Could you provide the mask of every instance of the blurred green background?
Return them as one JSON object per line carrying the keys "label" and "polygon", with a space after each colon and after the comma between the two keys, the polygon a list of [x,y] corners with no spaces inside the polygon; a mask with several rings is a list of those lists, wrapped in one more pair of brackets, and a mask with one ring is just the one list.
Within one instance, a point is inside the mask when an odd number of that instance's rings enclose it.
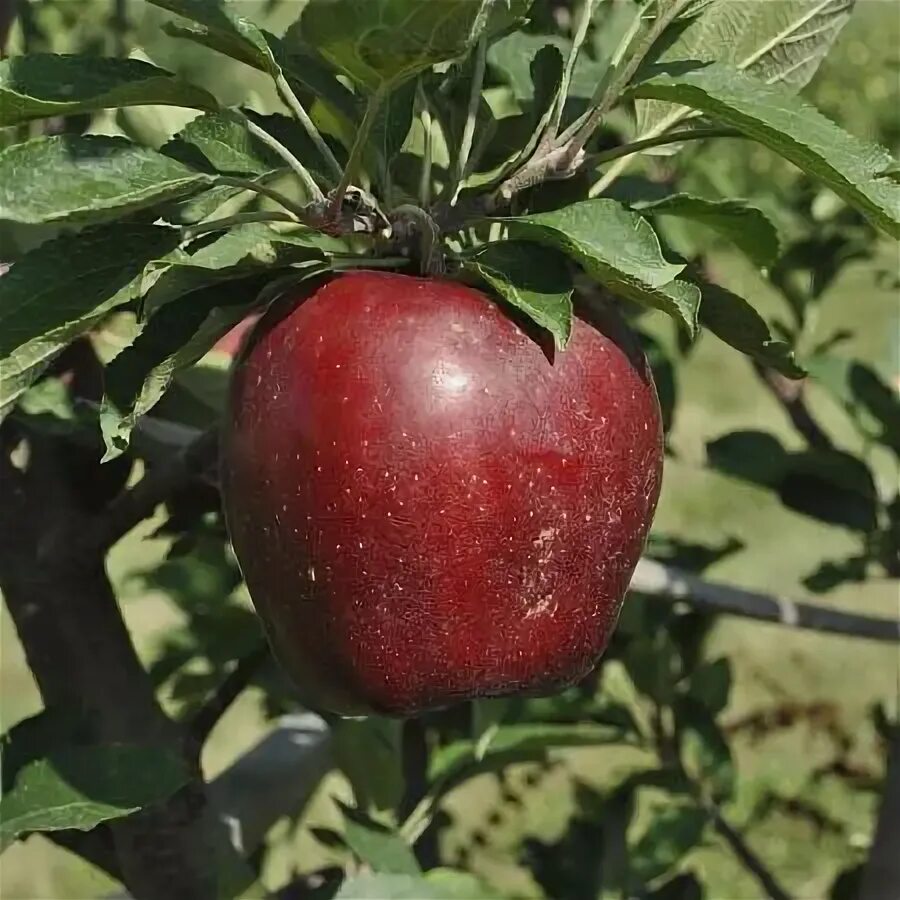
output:
{"label": "blurred green background", "polygon": [[[736,751],[740,789],[729,811],[755,850],[798,898],[825,897],[836,873],[865,858],[873,823],[881,761],[869,711],[878,701],[898,715],[897,648],[725,618],[717,624],[708,653],[729,655],[735,672],[735,689],[723,719]],[[736,429],[765,429],[791,448],[800,447],[797,435],[744,358],[706,336],[678,368],[678,402],[670,444],[677,457],[668,462],[655,535],[718,546],[733,538],[742,546],[709,568],[708,577],[799,598],[811,594],[803,581],[826,561],[843,559],[857,551],[860,538],[845,528],[823,524],[785,509],[773,493],[705,468],[705,443]],[[563,831],[572,806],[575,778],[600,786],[640,762],[635,751],[599,748],[565,752],[553,767],[514,766],[507,775],[523,805],[513,806],[501,799],[497,780],[489,775],[468,783],[450,797],[451,825],[442,836],[448,861],[462,863],[514,897],[541,895],[520,858],[527,841],[554,842]],[[60,0],[29,5],[22,27],[14,32],[13,48],[112,51],[138,45],[158,64],[180,71],[230,103],[249,98],[261,110],[275,103],[262,77],[188,44],[159,39],[164,13],[129,2],[127,29],[108,28],[111,4]],[[824,111],[854,133],[884,142],[896,154],[900,140],[900,17],[896,3],[863,0],[807,93]],[[841,354],[867,361],[896,389],[900,388],[897,245],[885,240],[871,257],[848,264],[821,300],[811,339],[849,329]],[[152,661],[169,631],[183,623],[183,614],[168,592],[140,577],[163,561],[169,542],[152,534],[160,522],[149,522],[114,549],[109,565],[125,615],[143,657]],[[0,896],[10,899],[100,897],[114,885],[40,836],[10,848],[0,861]],[[280,823],[271,833],[264,882],[279,885],[293,869],[312,870],[328,862],[330,853],[309,834],[311,825],[336,827],[339,817],[333,797],[348,797],[348,788],[336,774],[325,780],[300,821]],[[730,142],[692,157],[693,171],[724,193],[765,199],[795,184],[797,175],[763,149]],[[258,690],[246,693],[218,726],[203,760],[207,775],[213,775],[256,741],[267,727]],[[2,728],[39,710],[39,699],[5,609],[2,621]],[[759,897],[757,885],[714,839],[681,863],[701,873],[711,898]],[[709,262],[718,279],[752,300],[767,317],[785,316],[783,300],[740,256],[713,249]],[[897,469],[889,456],[866,446],[831,396],[813,385],[809,403],[842,448],[868,457],[886,484],[896,484]],[[898,613],[898,581],[877,578],[815,594],[816,602],[884,616]],[[91,130],[119,130],[158,145],[191,114],[151,107],[95,120]],[[297,1],[234,4],[278,33],[296,16]],[[199,560],[179,573],[215,603],[217,585]],[[674,346],[673,329],[660,317],[646,328],[663,346]],[[0,224],[0,240],[25,245],[41,238],[40,232],[5,234]],[[812,779],[813,773],[837,759],[850,771]],[[772,791],[783,799],[759,812]]]}

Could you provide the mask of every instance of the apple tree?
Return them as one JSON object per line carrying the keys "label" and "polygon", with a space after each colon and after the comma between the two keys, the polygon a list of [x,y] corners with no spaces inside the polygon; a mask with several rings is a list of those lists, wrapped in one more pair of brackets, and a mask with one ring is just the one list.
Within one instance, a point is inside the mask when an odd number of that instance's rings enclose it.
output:
{"label": "apple tree", "polygon": [[[900,237],[900,169],[888,151],[841,128],[800,96],[853,11],[853,0],[581,0],[310,0],[277,35],[237,5],[213,0],[150,0],[171,44],[246,67],[264,102],[233,103],[232,88],[175,73],[130,50],[125,4],[116,4],[112,44],[79,53],[35,45],[0,59],[0,586],[44,706],[4,735],[0,849],[39,833],[107,873],[136,898],[261,896],[265,837],[275,820],[297,815],[326,773],[338,769],[352,789],[338,830],[315,830],[339,865],[299,874],[277,897],[500,897],[443,842],[453,792],[488,773],[500,790],[494,825],[522,799],[509,774],[527,764],[533,782],[551,775],[571,748],[634,752],[638,761],[602,791],[574,779],[574,808],[557,842],[526,841],[521,862],[545,897],[702,897],[705,885],[682,861],[714,836],[769,898],[790,897],[782,877],[751,847],[731,817],[739,784],[731,733],[722,723],[734,679],[730,659],[705,652],[716,621],[726,614],[897,646],[899,621],[753,592],[705,578],[702,571],[736,549],[649,531],[684,389],[679,372],[700,340],[721,341],[740,355],[793,429],[788,443],[764,430],[730,431],[705,447],[707,467],[771,492],[794,513],[851,530],[857,550],[808,574],[809,590],[900,575],[900,494],[878,474],[900,456],[897,392],[868,361],[841,357],[842,334],[815,331],[820,299],[848,262],[871,256],[879,235]],[[150,519],[170,544],[166,559],[141,576],[175,599],[183,619],[147,666],[139,659],[106,566],[111,549]],[[900,731],[883,707],[871,719],[891,757],[870,858],[835,877],[835,896],[890,897],[899,890]],[[217,722],[250,685],[262,691],[271,733],[219,777],[207,778],[200,756]],[[773,317],[718,276],[712,249],[726,245],[764,279],[783,310]],[[805,401],[809,383],[828,393],[867,450],[851,453]],[[158,141],[127,123],[129,110],[178,109],[184,124]],[[755,202],[744,147],[778,158],[780,183]],[[729,189],[714,174],[728,147]],[[258,616],[241,598],[244,578]]]}

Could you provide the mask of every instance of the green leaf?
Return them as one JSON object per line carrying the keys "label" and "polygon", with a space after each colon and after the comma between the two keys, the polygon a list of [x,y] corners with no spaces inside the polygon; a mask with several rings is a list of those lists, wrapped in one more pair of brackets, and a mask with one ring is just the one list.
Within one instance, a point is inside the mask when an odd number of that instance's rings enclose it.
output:
{"label": "green leaf", "polygon": [[[163,147],[162,152],[192,167],[205,170],[210,167],[219,172],[240,175],[270,176],[277,171],[284,170],[284,160],[267,145],[249,132],[242,116],[229,110],[197,117]],[[324,181],[330,175],[321,157],[304,128],[291,118],[281,115],[262,115],[249,111],[246,116],[287,147]],[[343,151],[339,150],[335,154],[340,159]]]}
{"label": "green leaf", "polygon": [[700,293],[696,286],[675,278],[685,267],[670,263],[663,257],[658,237],[647,220],[613,200],[602,198],[579,202],[555,211],[502,219],[513,237],[518,236],[559,249],[580,264],[587,274],[607,286],[612,292],[644,305],[665,311],[685,327],[691,336],[696,333]]}
{"label": "green leaf", "polygon": [[896,390],[892,390],[872,368],[858,362],[852,364],[849,370],[849,387],[858,405],[866,410],[879,425],[881,430],[878,440],[891,448],[900,456],[900,400]]}
{"label": "green leaf", "polygon": [[105,375],[105,391],[100,416],[101,429],[107,449],[103,462],[114,458],[126,450],[136,421],[156,404],[167,390],[178,371],[195,363],[204,355],[249,312],[259,285],[248,287],[241,282],[234,282],[226,286],[219,285],[192,294],[189,303],[167,305],[147,323],[136,339],[108,364]]}
{"label": "green leaf", "polygon": [[12,145],[0,153],[0,218],[22,223],[42,223],[58,221],[93,222],[107,220],[195,193],[211,183],[213,176],[196,171],[152,149],[136,145],[123,138],[94,135],[61,135]]}
{"label": "green leaf", "polygon": [[8,409],[63,347],[86,331],[110,310],[134,299],[140,292],[144,267],[149,261],[169,254],[178,245],[179,233],[173,229],[148,225],[116,225],[59,237],[29,252],[0,279],[0,411]]}
{"label": "green leaf", "polygon": [[375,872],[411,875],[418,875],[421,871],[413,851],[401,836],[358,810],[339,804],[344,814],[344,827],[343,836],[347,844],[354,853]]}
{"label": "green leaf", "polygon": [[396,808],[404,792],[404,778],[401,761],[402,723],[396,720],[373,716],[363,720],[343,719],[333,728],[336,762],[352,785],[357,805],[360,809],[391,810]]}
{"label": "green leaf", "polygon": [[[193,166],[195,157],[189,148],[195,148],[202,156],[202,161],[219,172],[245,175],[260,175],[284,166],[284,160],[270,148],[249,132],[241,117],[230,110],[201,116],[191,122],[163,147],[163,152]],[[262,127],[267,128],[266,122],[258,122]],[[284,117],[266,117],[280,119]]]}
{"label": "green leaf", "polygon": [[289,82],[298,84],[313,94],[319,101],[323,101],[334,111],[351,123],[358,123],[362,116],[362,105],[359,97],[341,83],[329,65],[323,61],[315,50],[304,43],[300,31],[300,21],[298,18],[280,41],[272,35],[265,34]]}
{"label": "green leaf", "polygon": [[496,900],[498,895],[482,884],[476,877],[466,873],[438,868],[418,877],[399,874],[383,874],[361,875],[344,881],[334,900]]}
{"label": "green leaf", "polygon": [[669,802],[664,806],[660,805],[653,810],[648,828],[629,852],[629,864],[633,875],[640,884],[645,884],[669,871],[701,840],[708,820],[707,814],[696,806]]}
{"label": "green leaf", "polygon": [[83,742],[87,732],[87,724],[82,713],[70,708],[59,707],[44,709],[34,715],[17,722],[0,739],[0,773],[2,777],[2,795],[8,793],[12,788],[18,774],[26,765],[46,757],[57,747]]}
{"label": "green leaf", "polygon": [[[499,72],[519,100],[531,100],[540,84],[535,78],[534,67],[537,54],[550,52],[545,48],[555,49],[562,59],[568,55],[570,42],[556,35],[540,35],[518,31],[499,40],[489,48],[487,58],[488,64]],[[606,67],[605,63],[592,60],[587,54],[581,52],[577,60],[567,96],[585,100],[591,98]]]}
{"label": "green leaf", "polygon": [[712,200],[680,192],[655,202],[634,205],[642,214],[669,215],[691,220],[711,228],[730,241],[743,252],[760,268],[768,268],[777,258],[780,251],[780,243],[777,230],[771,221],[762,211],[740,199]]}
{"label": "green leaf", "polygon": [[745,299],[723,287],[709,283],[703,283],[701,289],[703,301],[700,310],[700,322],[721,340],[765,365],[774,368],[788,377],[798,379],[804,377],[806,373],[796,362],[792,348],[785,342],[774,339],[764,319]]}
{"label": "green leaf", "polygon": [[512,758],[519,760],[542,758],[547,751],[566,747],[593,746],[613,743],[621,738],[620,729],[589,723],[569,724],[530,723],[501,726],[481,760],[475,758],[476,742],[469,740],[458,740],[435,752],[430,762],[429,777],[432,782],[441,783],[443,791],[469,773],[488,771],[504,766]]}
{"label": "green leaf", "polygon": [[858,208],[878,227],[895,237],[900,237],[900,185],[881,174],[895,162],[884,148],[863,141],[845,132],[807,103],[779,87],[768,86],[728,66],[714,64],[701,69],[656,75],[632,87],[633,96],[667,100],[694,108],[721,122],[734,126],[826,184],[849,204]]}
{"label": "green leaf", "polygon": [[[373,93],[407,81],[438,63],[455,59],[469,50],[479,35],[473,33],[481,4],[453,0],[331,0],[311,4],[306,8],[300,21],[299,31],[305,44],[315,49],[324,59],[362,88]],[[497,33],[515,20],[515,10],[504,15],[503,2],[488,23],[489,34]],[[516,2],[512,6],[526,8],[528,4]]]}
{"label": "green leaf", "polygon": [[710,709],[685,697],[676,704],[676,717],[678,721],[681,744],[681,757],[688,775],[702,784],[712,793],[713,799],[717,802],[727,799],[733,794],[735,783],[735,772],[731,751],[726,738]]}
{"label": "green leaf", "polygon": [[730,662],[727,658],[723,657],[711,662],[707,662],[700,666],[692,673],[688,692],[688,696],[708,710],[712,715],[716,715],[724,709],[728,702],[732,684],[732,675]]}
{"label": "green leaf", "polygon": [[165,70],[140,60],[45,54],[35,54],[0,60],[0,127],[9,126],[34,119],[88,112],[113,107],[156,104],[211,110],[219,106],[214,97],[204,90],[181,80]]}
{"label": "green leaf", "polygon": [[[712,0],[701,13],[659,57],[659,61],[695,60],[730,64],[767,83],[777,83],[794,94],[809,82],[850,16],[855,0]],[[639,100],[636,106],[638,136],[661,133],[685,117],[686,110],[665,102]]]}
{"label": "green leaf", "polygon": [[110,744],[91,747],[74,747],[57,751],[47,758],[30,763],[20,771],[11,790],[0,801],[0,852],[25,833],[65,829],[89,830],[102,822],[130,814],[149,805],[163,801],[188,782],[189,776],[182,759],[161,748]]}
{"label": "green leaf", "polygon": [[[262,302],[260,291],[271,279],[271,273],[278,268],[297,266],[296,281],[325,270],[324,255],[315,242],[334,240],[315,232],[283,236],[262,226],[247,226],[228,234],[184,260],[164,261],[167,268],[147,295],[146,306],[155,311],[133,342],[114,358],[106,368],[105,393],[99,418],[107,450],[104,460],[112,459],[127,448],[135,422],[158,403],[178,373],[198,361],[255,306]],[[181,303],[172,302],[189,293],[189,299]]]}
{"label": "green leaf", "polygon": [[276,76],[280,70],[264,33],[252,22],[234,13],[218,0],[148,0],[154,5],[183,17],[196,24],[200,28],[187,28],[169,23],[163,28],[169,35],[190,39],[248,65]]}
{"label": "green leaf", "polygon": [[533,321],[552,334],[556,348],[563,351],[571,335],[573,310],[572,299],[573,283],[564,257],[554,250],[528,241],[504,241],[489,244],[466,264],[466,269],[475,273],[491,286],[504,300],[527,314]]}
{"label": "green leaf", "polygon": [[298,229],[292,232],[278,232],[264,223],[252,223],[236,227],[210,243],[201,244],[169,258],[154,261],[149,270],[162,269],[161,273],[143,299],[143,314],[148,317],[164,305],[184,295],[218,283],[285,267],[325,261],[327,251],[348,253],[348,246],[341,240],[311,229]]}
{"label": "green leaf", "polygon": [[415,109],[416,86],[414,82],[409,82],[393,90],[385,97],[380,106],[369,136],[367,151],[374,157],[368,163],[381,175],[382,185],[389,185],[388,168],[399,154],[412,125]]}

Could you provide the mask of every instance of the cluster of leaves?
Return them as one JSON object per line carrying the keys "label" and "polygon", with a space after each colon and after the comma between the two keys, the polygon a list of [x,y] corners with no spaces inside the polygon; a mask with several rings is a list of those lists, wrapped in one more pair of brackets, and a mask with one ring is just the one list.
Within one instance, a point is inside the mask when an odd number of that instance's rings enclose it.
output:
{"label": "cluster of leaves", "polygon": [[[528,212],[530,183],[589,170],[610,158],[596,147],[597,113],[625,101],[637,105],[637,131],[624,150],[701,137],[725,126],[767,146],[820,179],[880,227],[897,234],[898,188],[888,173],[894,163],[884,151],[851,137],[794,97],[846,18],[846,5],[828,4],[800,64],[791,40],[800,17],[765,51],[708,60],[706,33],[715,33],[718,48],[755,13],[739,4],[689,4],[659,0],[645,29],[641,10],[619,3],[613,14],[587,3],[573,39],[566,43],[516,29],[529,11],[525,0],[481,4],[444,2],[312,3],[281,39],[209,0],[158,1],[181,18],[166,25],[169,34],[214,49],[270,76],[292,117],[222,107],[215,96],[143,60],[42,55],[9,58],[0,65],[0,126],[138,104],[174,105],[202,112],[160,150],[114,136],[63,134],[14,143],[0,154],[0,218],[19,223],[59,223],[65,233],[25,255],[3,281],[0,408],[8,410],[65,345],[116,309],[132,310],[139,321],[134,339],[109,368],[101,415],[109,458],[125,450],[135,421],[155,405],[178,373],[196,362],[236,321],[307,277],[352,266],[436,267],[481,281],[550,330],[561,348],[571,332],[572,263],[616,296],[671,314],[691,336],[701,323],[724,339],[793,378],[801,374],[786,343],[776,340],[750,304],[666,257],[652,223],[665,216],[701,221],[735,242],[757,266],[773,266],[779,249],[775,231],[762,213],[742,202],[676,194],[653,203],[594,195],[562,208]],[[223,216],[215,212],[236,199],[265,199],[266,208]],[[419,247],[398,246],[399,234],[418,234]],[[606,27],[622,33],[617,47],[609,48]],[[686,121],[694,130],[671,133]]]}
{"label": "cluster of leaves", "polygon": [[[527,0],[314,0],[281,38],[211,0],[152,0],[177,16],[165,30],[262,72],[284,104],[280,115],[224,106],[215,95],[144,60],[39,54],[0,61],[0,126],[19,130],[0,155],[0,221],[51,228],[55,236],[20,257],[0,280],[0,407],[43,427],[101,428],[108,458],[133,449],[150,464],[182,442],[182,430],[214,423],[221,411],[224,375],[207,353],[239,321],[307,279],[347,268],[379,266],[428,275],[440,271],[480,285],[529,315],[564,349],[574,313],[597,286],[636,309],[661,310],[677,321],[684,348],[702,326],[767,369],[795,379],[808,370],[847,409],[865,439],[900,454],[897,399],[872,368],[834,355],[843,337],[809,338],[814,307],[843,264],[870,250],[874,229],[900,234],[900,194],[894,161],[882,149],[848,135],[797,97],[847,19],[852,3],[736,0],[585,3],[569,34],[552,31]],[[404,814],[399,725],[377,719],[335,723],[336,762],[355,789],[341,835],[320,835],[365,870],[339,887],[337,897],[490,897],[490,890],[463,873],[423,865],[411,848],[438,823],[445,796],[474,776],[526,762],[546,763],[562,748],[619,744],[648,752],[648,765],[602,792],[581,785],[569,830],[559,846],[530,845],[524,861],[549,896],[594,897],[604,890],[657,898],[698,896],[695,878],[678,870],[685,856],[708,841],[735,789],[733,753],[720,719],[732,686],[729,662],[702,654],[711,620],[647,597],[634,597],[603,667],[589,682],[549,700],[486,701],[427,721],[430,752],[423,794]],[[176,540],[168,562],[145,577],[175,600],[186,625],[166,637],[150,670],[155,686],[186,717],[199,708],[235,660],[257,647],[260,629],[235,592],[240,580],[227,548],[214,490],[171,499],[166,529]],[[138,747],[82,747],[76,731],[19,765],[16,746],[39,747],[50,712],[6,738],[0,846],[34,831],[91,827],[170,796],[189,778],[179,763]],[[708,447],[709,465],[773,490],[792,508],[860,534],[860,554],[809,576],[811,588],[864,576],[871,565],[896,575],[898,498],[883,496],[867,463],[828,445],[790,452],[769,435],[744,432],[722,438]],[[789,239],[768,209],[683,180],[675,186],[620,178],[624,163],[643,152],[676,166],[692,145],[737,137],[752,139],[805,172]],[[39,380],[65,347],[123,313],[128,345],[106,366],[104,396],[85,410],[62,410]],[[785,299],[788,318],[769,326],[749,301],[703,277],[703,252],[678,241],[676,230],[706,227],[764,271]],[[75,129],[25,140],[27,124],[52,118],[79,123],[99,109],[165,104],[198,114],[161,147]],[[650,552],[697,569],[715,560],[716,550],[671,545]],[[295,703],[269,670],[259,673],[273,717]],[[670,417],[675,378],[659,347],[648,347]]]}

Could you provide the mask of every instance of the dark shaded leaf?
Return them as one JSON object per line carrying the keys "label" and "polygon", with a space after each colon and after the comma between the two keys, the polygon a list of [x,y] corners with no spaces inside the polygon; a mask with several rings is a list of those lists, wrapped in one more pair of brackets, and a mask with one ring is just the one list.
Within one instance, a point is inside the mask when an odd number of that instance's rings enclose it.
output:
{"label": "dark shaded leaf", "polygon": [[745,299],[723,287],[704,282],[701,286],[702,300],[700,311],[700,323],[726,343],[751,357],[791,378],[803,378],[806,373],[795,361],[793,350],[787,343],[774,339],[765,321]]}
{"label": "dark shaded leaf", "polygon": [[177,246],[180,234],[173,229],[148,225],[117,225],[60,237],[46,243],[25,255],[0,281],[0,411],[8,409],[64,346],[89,329],[110,310],[127,303],[140,295],[143,269],[152,260],[165,256]]}
{"label": "dark shaded leaf", "polygon": [[669,871],[692,849],[701,841],[707,822],[706,813],[693,805],[681,804],[670,804],[655,808],[648,828],[631,850],[631,870],[639,884],[645,884]]}
{"label": "dark shaded leaf", "polygon": [[849,386],[855,400],[868,411],[881,427],[880,441],[890,447],[900,456],[900,398],[896,390],[891,389],[872,368],[857,362],[850,367],[849,376]]}
{"label": "dark shaded leaf", "polygon": [[156,6],[174,13],[200,26],[187,28],[169,23],[163,28],[171,35],[191,39],[246,64],[275,75],[279,70],[263,32],[249,20],[238,15],[216,0],[149,0]]}
{"label": "dark shaded leaf", "polygon": [[612,200],[602,198],[579,202],[555,211],[497,220],[508,225],[512,236],[536,241],[561,250],[582,266],[588,274],[603,284],[613,293],[668,313],[692,335],[696,332],[700,293],[696,286],[675,278],[685,267],[670,263],[664,258],[657,235],[645,219]]}
{"label": "dark shaded leaf", "polygon": [[375,716],[362,720],[343,719],[334,729],[336,762],[351,783],[359,808],[380,810],[395,809],[405,791],[401,759],[401,723],[395,720]]}
{"label": "dark shaded leaf", "polygon": [[528,315],[533,321],[551,333],[557,349],[563,350],[569,339],[572,327],[572,299],[573,283],[564,257],[552,249],[526,241],[502,241],[489,244],[466,264],[466,268],[481,277],[505,300]]}
{"label": "dark shaded leaf", "polygon": [[762,211],[742,200],[730,199],[712,200],[684,193],[678,193],[654,202],[637,205],[636,209],[645,214],[669,215],[694,221],[715,230],[745,253],[751,261],[761,268],[769,267],[778,256],[780,249],[778,233],[774,225]]}
{"label": "dark shaded leaf", "polygon": [[76,114],[112,107],[157,104],[212,110],[219,106],[214,97],[202,89],[181,80],[172,74],[149,63],[134,59],[101,58],[71,55],[32,54],[0,60],[0,127],[10,126],[33,119]]}
{"label": "dark shaded leaf", "polygon": [[104,821],[124,816],[169,797],[190,780],[183,759],[161,748],[109,744],[100,746],[59,749],[47,758],[30,763],[20,770],[11,791],[0,800],[0,851],[24,833],[65,829],[89,830]]}
{"label": "dark shaded leaf", "polygon": [[727,705],[732,683],[732,675],[730,661],[724,657],[706,663],[695,669],[691,676],[688,691],[688,696],[701,705],[714,716],[721,712]]}
{"label": "dark shaded leaf", "polygon": [[735,785],[735,772],[731,751],[727,740],[712,711],[704,705],[689,698],[680,699],[675,707],[682,761],[690,777],[709,790],[716,803],[731,798]]}

